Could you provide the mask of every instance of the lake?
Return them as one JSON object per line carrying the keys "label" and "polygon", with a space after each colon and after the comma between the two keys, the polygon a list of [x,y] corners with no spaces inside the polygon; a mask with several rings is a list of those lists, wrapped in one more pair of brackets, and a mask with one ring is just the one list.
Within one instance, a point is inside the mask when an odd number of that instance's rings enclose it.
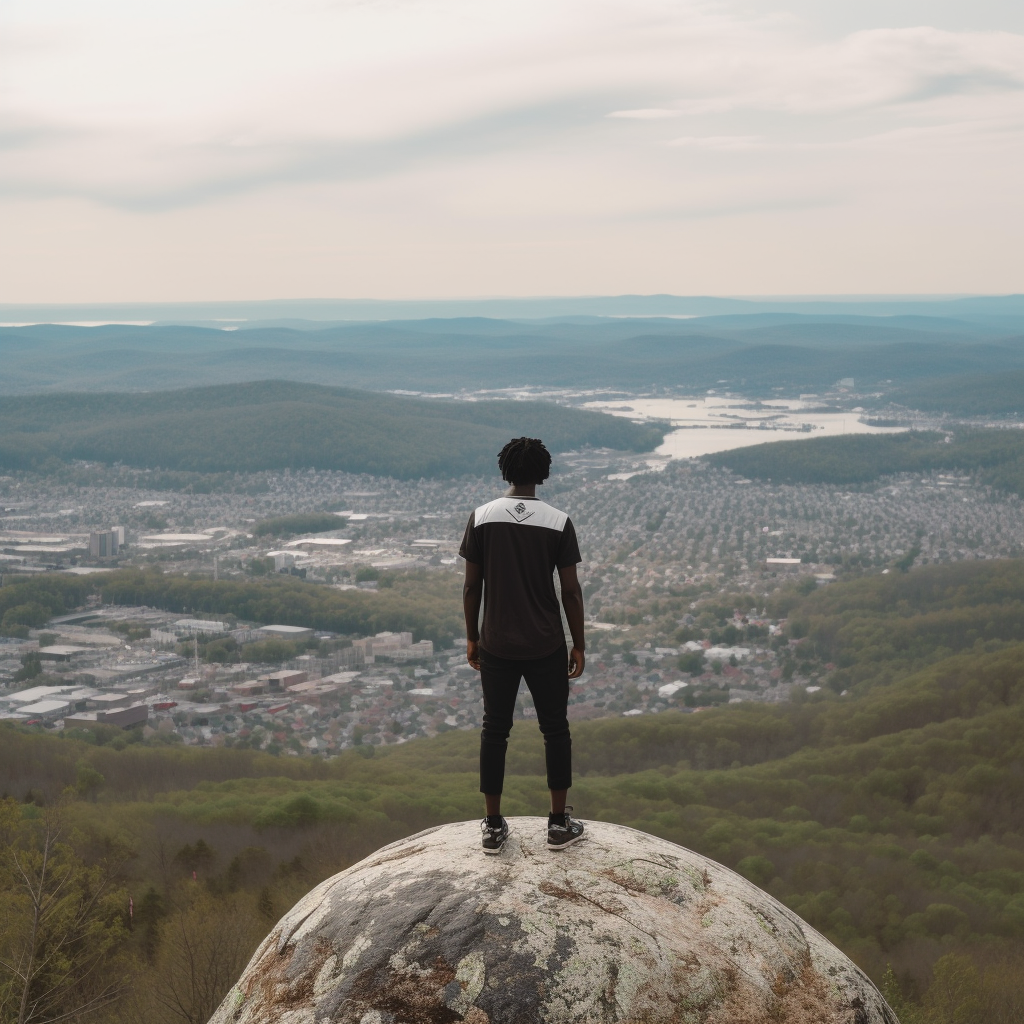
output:
{"label": "lake", "polygon": [[589,401],[583,406],[638,421],[649,420],[668,421],[673,427],[650,461],[651,468],[660,468],[670,459],[689,458],[769,442],[851,434],[899,432],[903,427],[876,427],[862,421],[863,410],[844,411],[823,411],[817,401],[778,399],[757,400],[748,398],[706,395],[692,398],[644,398],[610,401]]}

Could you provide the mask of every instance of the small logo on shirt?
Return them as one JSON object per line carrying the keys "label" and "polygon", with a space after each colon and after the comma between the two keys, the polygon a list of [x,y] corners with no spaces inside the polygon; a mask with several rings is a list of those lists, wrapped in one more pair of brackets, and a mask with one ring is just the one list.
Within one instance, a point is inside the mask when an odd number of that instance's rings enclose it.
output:
{"label": "small logo on shirt", "polygon": [[534,512],[528,508],[524,502],[520,501],[511,509],[505,508],[516,521],[521,523],[532,516]]}

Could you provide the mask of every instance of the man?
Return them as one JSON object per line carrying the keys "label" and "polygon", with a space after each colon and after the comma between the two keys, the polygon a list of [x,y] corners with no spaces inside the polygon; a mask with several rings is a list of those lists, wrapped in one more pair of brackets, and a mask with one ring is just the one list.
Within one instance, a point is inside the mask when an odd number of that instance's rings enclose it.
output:
{"label": "man", "polygon": [[[547,779],[551,797],[547,842],[549,849],[561,850],[582,839],[585,826],[571,816],[565,800],[571,784],[571,743],[567,714],[570,681],[581,676],[585,666],[583,600],[576,567],[581,560],[575,529],[569,517],[536,497],[536,487],[550,476],[551,455],[539,439],[523,437],[511,440],[497,457],[501,475],[511,486],[506,495],[477,508],[470,517],[460,551],[466,562],[464,593],[468,663],[481,674],[484,709],[480,754],[480,787],[485,799],[486,816],[482,823],[484,853],[499,854],[510,833],[500,810],[507,747],[520,680],[524,678],[533,698],[545,744]],[[572,638],[572,649],[568,652],[552,573],[558,569],[563,605]],[[478,630],[481,597],[484,604],[483,627]]]}

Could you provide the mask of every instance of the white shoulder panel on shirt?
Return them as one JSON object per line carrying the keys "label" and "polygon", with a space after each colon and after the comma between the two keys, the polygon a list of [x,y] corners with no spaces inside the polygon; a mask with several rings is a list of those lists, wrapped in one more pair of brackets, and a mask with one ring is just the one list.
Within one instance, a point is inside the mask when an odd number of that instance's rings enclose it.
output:
{"label": "white shoulder panel on shirt", "polygon": [[474,527],[489,523],[511,523],[526,526],[538,526],[562,532],[569,515],[537,499],[525,499],[503,496],[476,509],[474,515]]}

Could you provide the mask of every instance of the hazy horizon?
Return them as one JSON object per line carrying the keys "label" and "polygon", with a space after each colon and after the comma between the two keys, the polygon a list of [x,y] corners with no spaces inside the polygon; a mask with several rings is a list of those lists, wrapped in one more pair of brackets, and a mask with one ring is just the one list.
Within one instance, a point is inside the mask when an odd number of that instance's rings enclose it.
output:
{"label": "hazy horizon", "polygon": [[400,298],[293,298],[157,302],[0,303],[0,328],[45,323],[85,326],[122,323],[140,326],[163,322],[194,323],[228,321],[263,323],[290,321],[316,323],[479,317],[528,320],[565,317],[694,319],[723,316],[751,316],[764,313],[831,317],[860,316],[998,317],[1024,316],[1024,294],[1001,294],[735,296],[721,295],[563,295]]}

